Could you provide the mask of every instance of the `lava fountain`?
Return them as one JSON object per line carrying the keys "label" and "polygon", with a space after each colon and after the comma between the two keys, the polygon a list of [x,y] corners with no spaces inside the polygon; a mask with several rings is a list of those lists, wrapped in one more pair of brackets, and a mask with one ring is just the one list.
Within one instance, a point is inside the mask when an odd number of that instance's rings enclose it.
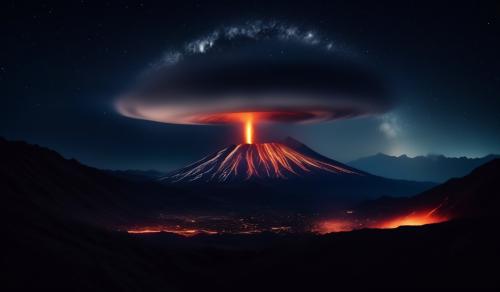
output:
{"label": "lava fountain", "polygon": [[246,144],[253,144],[253,138],[254,134],[253,125],[253,119],[252,115],[249,115],[246,120],[245,125],[245,138]]}

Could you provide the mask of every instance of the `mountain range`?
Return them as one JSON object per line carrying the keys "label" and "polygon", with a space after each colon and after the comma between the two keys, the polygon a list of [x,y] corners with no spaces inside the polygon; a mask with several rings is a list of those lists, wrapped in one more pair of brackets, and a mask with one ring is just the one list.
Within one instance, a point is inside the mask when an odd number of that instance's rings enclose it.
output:
{"label": "mountain range", "polygon": [[417,181],[424,181],[443,182],[451,178],[464,176],[477,167],[496,158],[500,158],[500,155],[490,155],[480,158],[473,158],[461,157],[457,158],[440,155],[433,155],[410,157],[406,155],[397,156],[390,156],[379,152],[378,154],[358,159],[347,163],[349,165],[373,174],[389,178],[410,180]]}

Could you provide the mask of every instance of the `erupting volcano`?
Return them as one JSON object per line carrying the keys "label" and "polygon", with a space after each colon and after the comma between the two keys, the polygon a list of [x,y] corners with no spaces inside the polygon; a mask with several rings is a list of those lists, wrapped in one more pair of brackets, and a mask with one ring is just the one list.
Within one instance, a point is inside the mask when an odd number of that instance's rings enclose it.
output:
{"label": "erupting volcano", "polygon": [[[278,198],[286,194],[288,204],[303,208],[305,204],[324,207],[327,200],[338,207],[340,199],[344,202],[387,195],[408,195],[422,189],[419,185],[408,182],[386,179],[365,173],[318,154],[306,146],[291,139],[281,143],[276,142],[266,143],[256,135],[254,124],[301,124],[320,123],[350,118],[371,116],[385,113],[393,107],[394,101],[383,81],[370,67],[318,43],[304,42],[284,35],[282,27],[273,24],[265,27],[250,36],[242,31],[234,31],[220,34],[207,45],[198,43],[200,50],[182,49],[172,51],[163,59],[144,73],[130,88],[116,99],[115,107],[118,112],[127,117],[169,124],[198,125],[236,125],[243,128],[244,138],[240,144],[228,146],[188,166],[173,172],[162,178],[165,183],[200,183],[195,190],[202,195],[208,193],[226,204],[235,197],[233,191],[219,186],[234,182],[253,182],[238,190],[240,198],[248,198],[244,205],[253,199],[257,205],[261,203],[259,197],[264,196],[265,205],[283,206],[284,201]],[[257,191],[249,189],[256,186],[264,188]],[[296,204],[292,202],[291,197],[298,198]],[[299,201],[306,197],[309,202]]]}
{"label": "erupting volcano", "polygon": [[303,153],[301,153],[281,143],[263,143],[261,144],[245,144],[233,145],[223,149],[192,164],[168,176],[167,179],[174,182],[187,181],[217,181],[222,182],[236,180],[248,180],[254,178],[264,179],[269,178],[286,179],[295,176],[302,176],[317,172],[327,172],[341,174],[350,174],[359,175],[360,173],[346,166],[340,164],[316,159]]}
{"label": "erupting volcano", "polygon": [[[309,210],[318,210],[328,205],[332,208],[339,208],[347,203],[377,197],[383,195],[392,195],[396,196],[413,194],[428,188],[429,184],[394,180],[378,177],[346,165],[322,155],[300,142],[289,137],[279,142],[255,143],[255,135],[252,120],[248,119],[240,123],[243,127],[244,138],[242,144],[230,145],[187,166],[170,173],[159,179],[164,183],[185,186],[190,189],[196,185],[203,187],[197,191],[213,193],[212,197],[234,206],[239,206],[241,202],[232,202],[246,197],[246,202],[243,206],[254,200],[259,201],[261,197],[265,197],[266,205],[278,207],[284,205],[289,209],[300,208],[304,211],[305,204],[311,205]],[[253,117],[253,122],[259,121],[254,113],[246,117]],[[280,198],[285,195],[287,199],[286,205]],[[238,196],[234,196],[234,187],[238,189]],[[252,187],[258,187],[257,191]]]}
{"label": "erupting volcano", "polygon": [[298,176],[305,176],[320,172],[327,173],[355,175],[362,175],[362,173],[349,167],[328,159],[321,160],[300,152],[284,144],[275,143],[245,144],[233,145],[223,149],[169,175],[165,179],[174,182],[205,181],[206,182],[215,181],[219,182],[238,181],[256,179],[286,179]]}
{"label": "erupting volcano", "polygon": [[279,113],[242,113],[240,114],[225,114],[210,118],[211,121],[217,120],[242,121],[244,125],[244,143],[227,147],[167,176],[164,180],[172,182],[225,182],[242,181],[256,179],[287,179],[298,176],[306,176],[315,173],[326,173],[356,175],[362,175],[361,171],[355,170],[318,154],[299,142],[291,138],[286,139],[285,144],[276,142],[268,143],[254,143],[254,129],[253,125],[257,117],[279,116]]}

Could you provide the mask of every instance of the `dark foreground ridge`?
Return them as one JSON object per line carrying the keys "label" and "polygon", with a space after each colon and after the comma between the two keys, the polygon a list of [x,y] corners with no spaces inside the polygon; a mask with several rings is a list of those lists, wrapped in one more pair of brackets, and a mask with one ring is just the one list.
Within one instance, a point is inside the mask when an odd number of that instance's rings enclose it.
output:
{"label": "dark foreground ridge", "polygon": [[432,212],[432,215],[443,218],[463,218],[494,217],[498,215],[498,206],[500,206],[500,159],[494,159],[475,169],[464,177],[451,179],[444,183],[415,196],[406,198],[398,198],[384,197],[371,201],[365,202],[358,207],[357,211],[365,217],[373,219],[378,217],[403,215],[413,212],[428,211]]}
{"label": "dark foreground ridge", "polygon": [[418,227],[407,227],[390,230],[364,230],[320,236],[290,236],[268,234],[248,235],[201,236],[190,238],[181,238],[166,234],[144,235],[137,237],[94,229],[69,223],[56,224],[49,229],[32,230],[26,234],[4,234],[9,252],[3,255],[3,262],[9,266],[2,284],[6,291],[12,290],[90,291],[215,291],[291,291],[318,290],[325,287],[355,291],[377,288],[392,291],[400,291],[401,287],[447,290],[461,289],[478,290],[494,290],[500,288],[495,269],[490,269],[499,261],[498,246],[497,221],[467,220]]}

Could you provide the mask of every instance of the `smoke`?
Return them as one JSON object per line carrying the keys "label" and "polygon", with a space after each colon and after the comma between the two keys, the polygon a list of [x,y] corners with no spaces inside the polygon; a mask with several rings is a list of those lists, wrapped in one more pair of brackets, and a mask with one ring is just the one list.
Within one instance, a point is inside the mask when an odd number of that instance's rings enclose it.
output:
{"label": "smoke", "polygon": [[317,32],[275,22],[254,22],[239,26],[232,26],[218,29],[207,35],[189,42],[181,50],[169,52],[146,72],[134,87],[116,100],[116,109],[125,116],[167,123],[188,124],[215,124],[239,122],[241,113],[254,113],[260,121],[275,122],[317,122],[383,113],[392,107],[392,103],[382,82],[364,66],[342,54],[335,42],[321,36]]}

